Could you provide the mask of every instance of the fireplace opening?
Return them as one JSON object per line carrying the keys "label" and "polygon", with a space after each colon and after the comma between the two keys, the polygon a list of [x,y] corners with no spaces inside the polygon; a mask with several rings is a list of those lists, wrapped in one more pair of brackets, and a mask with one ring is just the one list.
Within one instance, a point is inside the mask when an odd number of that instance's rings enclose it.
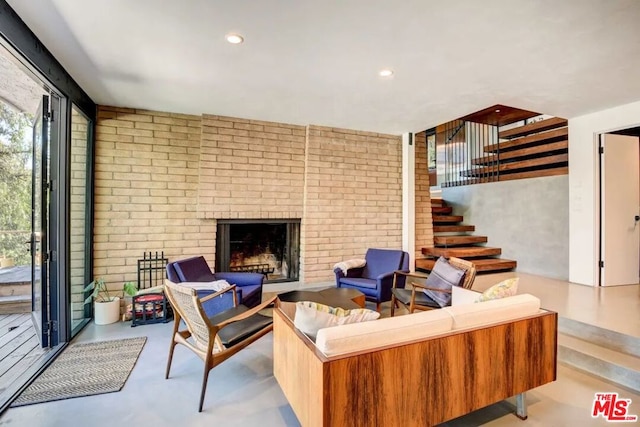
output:
{"label": "fireplace opening", "polygon": [[218,220],[216,244],[216,271],[232,271],[253,272],[263,274],[266,282],[275,282],[296,281],[299,277],[299,261],[300,219],[292,220]]}

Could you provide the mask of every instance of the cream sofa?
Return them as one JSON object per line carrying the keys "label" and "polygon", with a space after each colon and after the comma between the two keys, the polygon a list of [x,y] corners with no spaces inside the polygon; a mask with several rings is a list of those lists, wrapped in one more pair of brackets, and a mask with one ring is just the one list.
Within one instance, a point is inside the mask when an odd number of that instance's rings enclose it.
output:
{"label": "cream sofa", "polygon": [[512,396],[517,396],[517,415],[526,418],[525,391],[556,380],[557,314],[540,309],[540,300],[527,294],[475,304],[469,303],[476,298],[468,292],[453,296],[453,306],[441,309],[318,330],[315,343],[294,327],[295,303],[280,303],[274,314],[274,374],[299,420],[303,426],[425,426],[438,424]]}

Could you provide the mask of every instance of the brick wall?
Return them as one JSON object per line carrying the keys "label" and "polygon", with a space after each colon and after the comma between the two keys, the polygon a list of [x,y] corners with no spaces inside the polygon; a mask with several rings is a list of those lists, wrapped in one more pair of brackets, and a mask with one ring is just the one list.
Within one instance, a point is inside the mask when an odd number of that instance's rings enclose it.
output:
{"label": "brick wall", "polygon": [[433,247],[433,228],[431,207],[430,186],[427,157],[426,135],[425,131],[415,134],[415,218],[415,242],[416,246],[415,251],[415,259],[424,258],[421,252],[422,247]]}
{"label": "brick wall", "polygon": [[342,259],[363,256],[367,247],[400,247],[402,223],[401,180],[401,137],[314,126],[308,127],[208,115],[195,116],[110,107],[99,107],[96,135],[95,220],[94,235],[94,277],[104,277],[112,289],[121,289],[123,281],[136,279],[137,260],[146,251],[164,250],[170,260],[191,255],[203,254],[211,266],[215,265],[216,218],[302,218],[300,275],[305,284],[332,280],[332,265]]}
{"label": "brick wall", "polygon": [[145,251],[163,250],[170,259],[203,253],[213,263],[215,240],[215,223],[198,219],[196,211],[200,154],[201,118],[196,116],[100,106],[98,112],[96,132],[95,175],[94,277],[103,277],[112,289],[121,289],[124,281],[137,279],[137,261]]}
{"label": "brick wall", "polygon": [[367,247],[390,248],[400,248],[402,239],[402,169],[401,136],[396,136],[316,126],[307,127],[306,164],[304,211],[301,233],[301,269],[304,273],[304,282],[311,283],[333,279],[332,267],[334,263],[348,258],[363,257]]}
{"label": "brick wall", "polygon": [[228,219],[301,218],[303,204],[305,130],[302,126],[209,115],[202,115],[202,137],[200,159],[200,185],[198,191],[198,212],[202,218]]}

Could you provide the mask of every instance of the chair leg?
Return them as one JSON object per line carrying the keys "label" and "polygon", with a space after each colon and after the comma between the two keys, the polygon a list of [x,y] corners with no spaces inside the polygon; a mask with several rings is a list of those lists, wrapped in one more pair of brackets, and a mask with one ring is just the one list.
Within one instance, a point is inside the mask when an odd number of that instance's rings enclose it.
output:
{"label": "chair leg", "polygon": [[391,311],[390,316],[393,317],[394,317],[395,309],[397,303],[396,299],[394,295],[392,295],[391,302]]}
{"label": "chair leg", "polygon": [[379,312],[381,311],[381,304],[382,303],[378,302],[376,304],[376,311]]}
{"label": "chair leg", "polygon": [[207,385],[209,373],[211,369],[209,366],[210,365],[206,362],[205,362],[203,378],[201,392],[198,412],[202,412],[203,404]]}
{"label": "chair leg", "polygon": [[174,324],[173,328],[172,341],[170,346],[169,353],[166,370],[165,375],[165,379],[168,379],[173,356],[175,347],[177,343],[175,340],[175,337],[178,332],[180,321],[181,320],[180,315],[176,313],[174,317]]}
{"label": "chair leg", "polygon": [[169,378],[170,369],[174,352],[175,347],[177,343],[173,338],[170,346],[168,358],[165,375],[165,379]]}

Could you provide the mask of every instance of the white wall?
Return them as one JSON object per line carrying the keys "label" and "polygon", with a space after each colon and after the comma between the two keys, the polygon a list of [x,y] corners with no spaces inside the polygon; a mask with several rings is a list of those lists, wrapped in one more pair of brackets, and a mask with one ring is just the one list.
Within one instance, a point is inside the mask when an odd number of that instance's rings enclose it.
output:
{"label": "white wall", "polygon": [[569,228],[570,232],[569,251],[569,281],[593,286],[597,285],[599,240],[598,231],[598,212],[599,208],[598,191],[598,169],[597,134],[640,125],[640,101],[569,119]]}
{"label": "white wall", "polygon": [[415,261],[414,257],[415,249],[415,136],[405,132],[402,136],[402,220],[403,224],[402,231],[402,249],[410,254],[410,269],[414,270]]}

